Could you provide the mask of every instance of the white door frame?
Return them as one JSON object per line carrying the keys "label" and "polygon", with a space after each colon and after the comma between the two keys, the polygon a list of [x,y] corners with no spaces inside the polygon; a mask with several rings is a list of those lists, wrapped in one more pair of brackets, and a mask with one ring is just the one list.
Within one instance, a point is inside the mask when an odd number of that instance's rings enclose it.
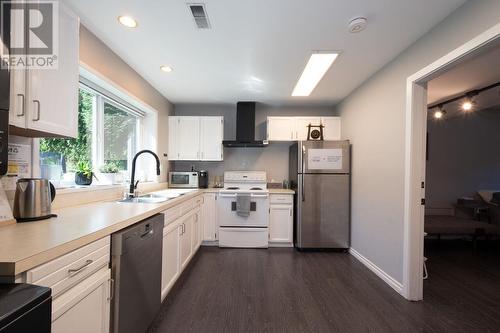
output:
{"label": "white door frame", "polygon": [[403,295],[406,299],[417,301],[423,299],[423,277],[424,219],[424,207],[421,203],[421,199],[425,197],[425,190],[422,185],[425,180],[425,166],[427,119],[427,93],[426,84],[431,78],[435,77],[461,60],[492,41],[500,38],[500,24],[497,24],[461,46],[407,78],[406,100],[405,149],[405,175],[404,208],[404,249],[403,272]]}

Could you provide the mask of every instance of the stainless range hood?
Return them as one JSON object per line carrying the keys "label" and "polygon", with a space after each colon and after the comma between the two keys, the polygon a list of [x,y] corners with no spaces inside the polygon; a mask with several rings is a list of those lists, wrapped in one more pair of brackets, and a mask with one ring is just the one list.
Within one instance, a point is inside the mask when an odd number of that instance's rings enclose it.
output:
{"label": "stainless range hood", "polygon": [[237,105],[236,130],[236,140],[223,140],[223,146],[228,148],[239,147],[266,147],[268,144],[267,140],[255,140],[255,102],[238,102]]}

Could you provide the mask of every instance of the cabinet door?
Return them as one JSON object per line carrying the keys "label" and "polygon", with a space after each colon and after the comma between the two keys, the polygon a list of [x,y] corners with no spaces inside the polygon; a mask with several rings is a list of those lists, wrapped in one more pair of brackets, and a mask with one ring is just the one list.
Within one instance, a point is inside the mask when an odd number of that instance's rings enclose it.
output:
{"label": "cabinet door", "polygon": [[310,124],[314,126],[319,126],[321,123],[321,118],[319,117],[296,117],[295,120],[295,140],[303,141],[307,140],[308,132],[308,125]]}
{"label": "cabinet door", "polygon": [[192,230],[193,224],[193,215],[189,215],[189,216],[182,219],[181,226],[182,230],[181,239],[180,254],[181,272],[187,265],[191,257],[192,253],[192,238],[193,228]]}
{"label": "cabinet door", "polygon": [[270,205],[269,235],[269,240],[272,242],[276,242],[291,243],[293,240],[293,209],[292,205]]}
{"label": "cabinet door", "polygon": [[341,140],[341,118],[339,117],[322,117],[321,119],[324,126],[323,133],[324,131],[324,139],[327,140]]}
{"label": "cabinet door", "polygon": [[200,124],[199,117],[178,117],[177,138],[177,146],[178,160],[200,160]]}
{"label": "cabinet door", "polygon": [[178,139],[177,135],[178,131],[178,117],[177,117],[172,116],[168,117],[168,134],[169,138],[168,145],[168,159],[171,160],[177,160],[179,157],[179,153],[177,148],[178,146]]}
{"label": "cabinet door", "polygon": [[52,333],[65,333],[69,332],[76,333],[86,333],[90,332],[101,333],[108,333],[110,320],[110,270],[105,267],[70,289],[53,300],[52,313]]}
{"label": "cabinet door", "polygon": [[77,138],[78,118],[79,51],[79,18],[67,8],[64,3],[59,2],[59,42],[58,69],[32,69],[28,71],[28,91],[29,101],[27,105],[27,128],[51,134]]}
{"label": "cabinet door", "polygon": [[[26,71],[23,69],[12,69],[10,83],[11,83],[10,96],[10,105],[9,124],[17,127],[24,128],[26,127],[26,104],[27,102],[25,89],[26,77]],[[24,24],[23,20],[19,20],[17,15],[13,15],[11,23],[11,40],[17,39],[16,35],[21,35],[24,31],[23,24]]]}
{"label": "cabinet door", "polygon": [[164,228],[163,233],[162,265],[162,282],[161,299],[163,300],[177,279],[180,274],[180,240],[181,228],[179,223],[175,222]]}
{"label": "cabinet door", "polygon": [[205,193],[204,196],[204,201],[201,214],[202,220],[202,239],[206,241],[215,241],[218,239],[217,234],[217,222],[216,224],[217,219],[216,215],[217,211],[216,206],[216,201],[217,193]]}
{"label": "cabinet door", "polygon": [[295,119],[292,117],[267,117],[267,140],[272,141],[293,141],[295,132]]}
{"label": "cabinet door", "polygon": [[222,146],[223,136],[223,117],[200,117],[201,132],[200,145],[201,154],[200,159],[206,161],[223,161],[223,150]]}
{"label": "cabinet door", "polygon": [[193,256],[196,252],[200,244],[201,235],[200,232],[200,221],[199,214],[200,216],[200,212],[199,210],[193,215],[192,226],[192,254]]}

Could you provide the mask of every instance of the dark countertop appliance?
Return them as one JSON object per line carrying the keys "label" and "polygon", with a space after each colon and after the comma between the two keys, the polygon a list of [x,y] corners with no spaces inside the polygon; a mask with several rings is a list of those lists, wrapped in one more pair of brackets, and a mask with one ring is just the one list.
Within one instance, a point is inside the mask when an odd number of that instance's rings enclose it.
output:
{"label": "dark countertop appliance", "polygon": [[51,315],[52,307],[51,288],[43,287],[27,284],[0,284],[0,332],[11,333],[23,333],[28,332],[51,333]]}
{"label": "dark countertop appliance", "polygon": [[236,140],[223,140],[223,146],[228,148],[239,147],[266,147],[269,143],[265,140],[255,140],[255,114],[256,102],[237,102],[236,129]]}
{"label": "dark countertop appliance", "polygon": [[209,182],[208,171],[204,170],[200,170],[199,173],[199,179],[198,177],[199,184],[199,188],[208,188],[209,184]]}
{"label": "dark countertop appliance", "polygon": [[[0,67],[0,176],[7,174],[8,164],[8,141],[9,119],[10,95],[10,70],[7,63],[2,63]],[[10,53],[10,13],[10,3],[7,1],[0,0],[0,4],[3,16],[1,21],[3,34],[0,37],[0,46],[2,50],[1,54],[7,57]]]}

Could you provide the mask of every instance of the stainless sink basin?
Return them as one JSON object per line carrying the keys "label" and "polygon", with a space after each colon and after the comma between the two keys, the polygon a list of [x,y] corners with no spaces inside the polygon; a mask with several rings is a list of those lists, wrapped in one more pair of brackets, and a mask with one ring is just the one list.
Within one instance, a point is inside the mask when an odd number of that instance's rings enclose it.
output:
{"label": "stainless sink basin", "polygon": [[133,198],[129,198],[121,200],[118,202],[133,203],[159,203],[167,201],[180,196],[184,194],[182,193],[166,193],[161,195],[157,194],[148,194],[142,195],[138,197]]}

